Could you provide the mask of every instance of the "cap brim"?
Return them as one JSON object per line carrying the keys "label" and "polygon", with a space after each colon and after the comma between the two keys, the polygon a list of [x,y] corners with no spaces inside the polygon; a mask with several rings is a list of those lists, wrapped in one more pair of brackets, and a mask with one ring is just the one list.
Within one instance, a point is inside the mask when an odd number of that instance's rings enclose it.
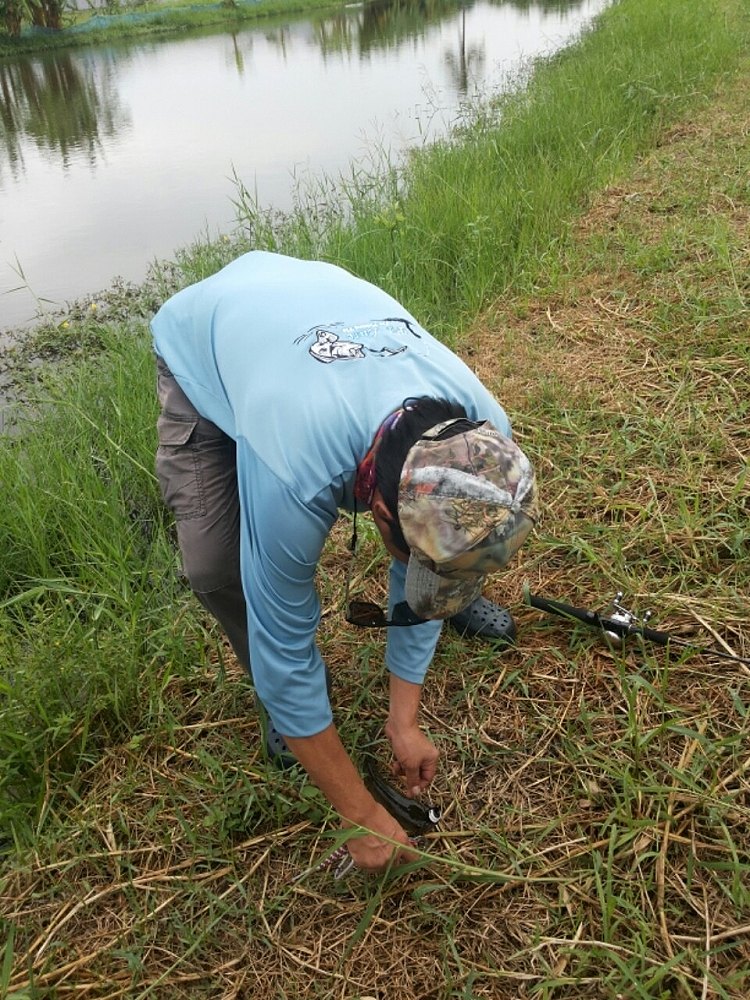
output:
{"label": "cap brim", "polygon": [[472,575],[468,577],[464,574],[460,577],[439,575],[429,568],[412,551],[407,568],[405,590],[406,601],[413,612],[425,619],[442,619],[450,617],[460,612],[477,598],[481,593],[485,578],[484,574]]}

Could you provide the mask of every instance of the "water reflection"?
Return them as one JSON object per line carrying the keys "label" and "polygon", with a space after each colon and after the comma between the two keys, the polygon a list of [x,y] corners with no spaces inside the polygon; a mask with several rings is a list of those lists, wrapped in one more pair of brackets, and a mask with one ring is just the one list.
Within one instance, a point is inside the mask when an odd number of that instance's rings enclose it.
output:
{"label": "water reflection", "polygon": [[610,0],[440,0],[376,0],[365,5],[246,25],[232,34],[221,29],[186,32],[171,38],[115,44],[78,51],[4,60],[0,65],[0,331],[32,321],[34,315],[109,285],[115,276],[139,282],[152,260],[167,258],[199,236],[229,231],[235,224],[236,177],[265,206],[285,212],[294,204],[295,191],[309,180],[366,174],[372,164],[397,162],[402,152],[443,135],[464,116],[467,100],[501,89],[534,56],[555,51],[578,33]]}
{"label": "water reflection", "polygon": [[[5,164],[15,176],[24,170],[23,144],[28,140],[47,153],[55,152],[66,167],[73,152],[80,153],[93,165],[102,152],[104,139],[112,138],[130,125],[130,118],[116,91],[115,76],[131,47],[124,45],[103,58],[100,50],[95,59],[68,52],[52,53],[42,57],[23,57],[0,64],[0,123]],[[364,59],[374,52],[400,46],[405,39],[420,37],[432,26],[461,12],[457,50],[445,52],[445,61],[458,94],[467,95],[470,81],[480,72],[485,59],[485,44],[476,40],[466,47],[466,11],[476,4],[456,5],[455,0],[375,0],[356,9],[350,8],[313,20],[310,40],[324,59],[331,54],[355,54]],[[564,12],[581,6],[584,0],[489,0],[491,5],[519,11]],[[232,57],[239,76],[246,72],[246,61],[252,54],[253,34],[231,35]],[[287,58],[293,29],[286,25],[262,33]]]}
{"label": "water reflection", "polygon": [[131,124],[128,114],[123,108],[113,82],[112,65],[99,59],[93,64],[70,53],[59,53],[44,59],[20,58],[11,62],[0,63],[0,120],[6,163],[15,177],[24,169],[23,143],[30,140],[39,150],[57,154],[64,167],[68,166],[72,154],[83,155],[92,166],[103,149],[103,140],[113,137]]}
{"label": "water reflection", "polygon": [[463,97],[468,96],[469,84],[482,69],[485,59],[485,47],[475,42],[467,46],[466,35],[466,12],[464,8],[461,13],[459,39],[457,53],[449,50],[445,54],[445,61],[456,91]]}
{"label": "water reflection", "polygon": [[[405,38],[418,37],[441,19],[452,18],[460,8],[465,25],[466,10],[476,6],[473,2],[458,4],[453,0],[374,0],[363,5],[354,18],[350,8],[325,19],[317,26],[316,37],[322,54],[344,51],[366,57],[370,52],[400,45]],[[562,13],[581,6],[583,0],[489,0],[490,6],[503,7],[523,14],[533,10],[545,13]]]}

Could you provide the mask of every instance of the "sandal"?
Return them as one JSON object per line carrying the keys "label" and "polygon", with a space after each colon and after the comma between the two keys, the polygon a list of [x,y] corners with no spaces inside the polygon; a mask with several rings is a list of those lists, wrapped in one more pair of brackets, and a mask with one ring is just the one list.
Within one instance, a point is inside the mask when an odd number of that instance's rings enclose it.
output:
{"label": "sandal", "polygon": [[285,770],[293,767],[298,763],[292,752],[289,749],[282,735],[277,730],[268,716],[266,731],[266,750],[269,758],[274,765],[280,769]]}
{"label": "sandal", "polygon": [[265,748],[268,759],[274,766],[282,770],[290,769],[298,763],[292,752],[288,747],[283,736],[275,727],[264,706],[256,696],[256,707],[258,711],[262,732],[265,738]]}
{"label": "sandal", "polygon": [[510,644],[514,642],[516,634],[515,624],[508,610],[480,596],[462,611],[448,619],[449,624],[462,636],[474,636],[489,640],[500,641]]}

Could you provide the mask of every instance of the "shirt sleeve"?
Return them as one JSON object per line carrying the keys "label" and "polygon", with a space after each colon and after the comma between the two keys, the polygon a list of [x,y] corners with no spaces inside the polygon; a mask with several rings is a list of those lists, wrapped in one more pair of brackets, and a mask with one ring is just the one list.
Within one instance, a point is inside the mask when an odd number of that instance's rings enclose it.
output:
{"label": "shirt sleeve", "polygon": [[[431,620],[423,624],[405,627],[394,627],[387,629],[386,658],[386,666],[389,671],[402,679],[415,684],[421,684],[432,660],[441,630],[442,620]],[[405,600],[406,564],[393,559],[391,564],[389,582],[389,614],[395,605]]]}
{"label": "shirt sleeve", "polygon": [[243,442],[239,441],[237,463],[240,498],[241,575],[247,605],[250,661],[255,689],[278,730],[285,736],[306,737],[320,732],[333,721],[326,688],[325,667],[315,641],[321,610],[315,587],[315,575],[323,544],[338,513],[333,496],[325,495],[305,504],[259,462]]}

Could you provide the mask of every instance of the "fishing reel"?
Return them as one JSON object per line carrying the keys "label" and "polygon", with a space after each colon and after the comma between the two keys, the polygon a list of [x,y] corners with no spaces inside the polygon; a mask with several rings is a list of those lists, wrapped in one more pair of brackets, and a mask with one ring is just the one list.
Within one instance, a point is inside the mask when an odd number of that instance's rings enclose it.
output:
{"label": "fishing reel", "polygon": [[632,635],[664,647],[671,645],[742,664],[750,664],[750,658],[739,656],[729,650],[694,642],[666,632],[653,629],[647,624],[653,614],[649,611],[639,618],[637,613],[622,605],[623,591],[618,591],[607,612],[601,613],[541,597],[524,588],[525,603],[538,610],[584,624],[599,631],[607,641],[621,644]]}
{"label": "fishing reel", "polygon": [[[607,613],[600,616],[603,634],[608,641],[623,641],[627,636],[636,632],[640,634],[651,618],[653,613],[649,610],[639,618],[637,613],[627,608],[621,603],[624,595],[623,591],[618,591],[613,600]],[[616,631],[608,623],[616,623],[618,627]]]}
{"label": "fishing reel", "polygon": [[647,625],[652,615],[650,611],[639,617],[637,613],[623,605],[623,591],[618,591],[608,610],[602,613],[561,603],[525,591],[525,597],[528,604],[542,611],[580,622],[600,631],[608,642],[620,643],[631,636],[639,636],[660,645],[666,645],[671,637],[666,633],[652,629]]}

